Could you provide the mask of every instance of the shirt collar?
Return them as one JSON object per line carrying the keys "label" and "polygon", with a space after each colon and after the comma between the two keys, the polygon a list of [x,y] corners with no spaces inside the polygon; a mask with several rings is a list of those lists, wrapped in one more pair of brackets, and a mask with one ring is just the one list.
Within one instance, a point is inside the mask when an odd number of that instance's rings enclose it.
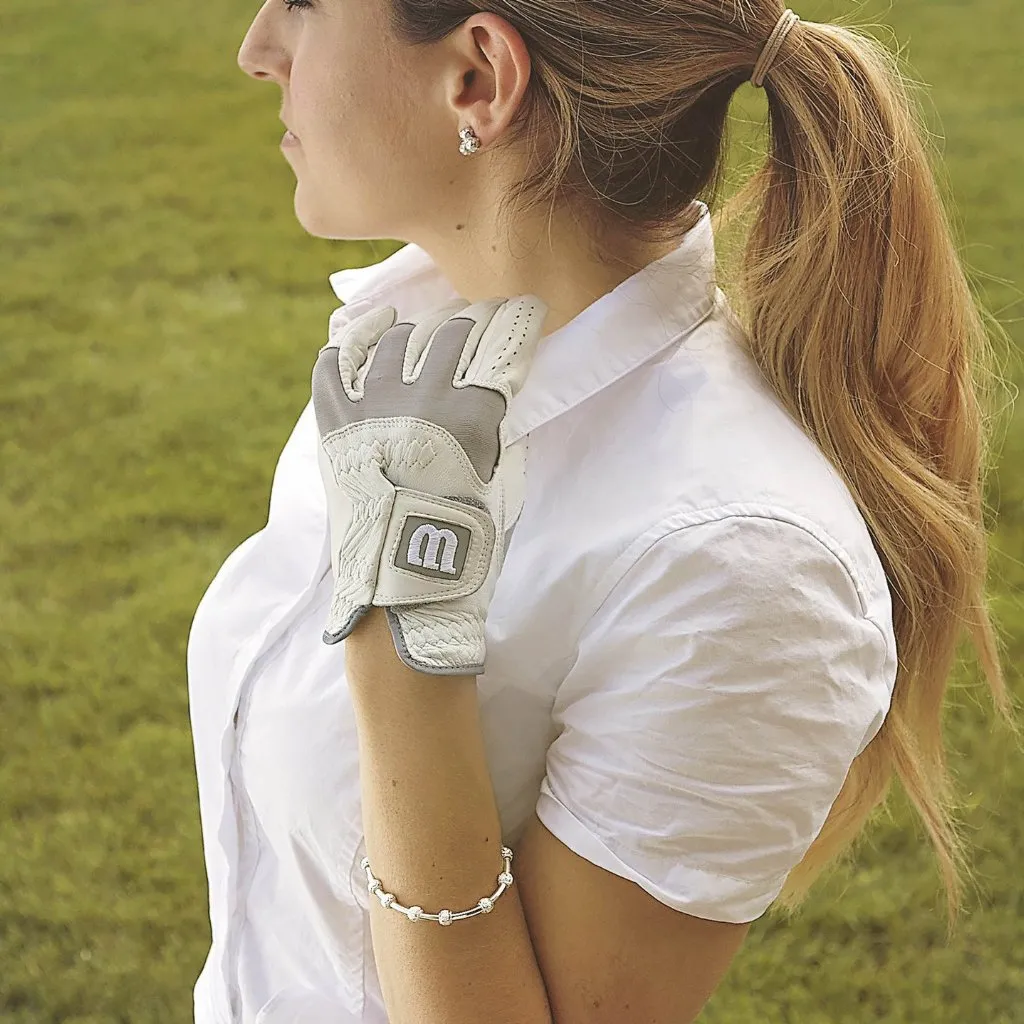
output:
{"label": "shirt collar", "polygon": [[[696,200],[702,215],[675,250],[645,267],[587,307],[578,316],[542,340],[525,383],[509,407],[505,430],[509,445],[623,377],[703,322],[714,309],[716,297],[714,241],[709,210],[705,203]],[[411,242],[382,261],[366,267],[343,269],[328,276],[331,286],[353,318],[378,305],[393,305],[403,317],[441,306],[459,296],[425,250]]]}

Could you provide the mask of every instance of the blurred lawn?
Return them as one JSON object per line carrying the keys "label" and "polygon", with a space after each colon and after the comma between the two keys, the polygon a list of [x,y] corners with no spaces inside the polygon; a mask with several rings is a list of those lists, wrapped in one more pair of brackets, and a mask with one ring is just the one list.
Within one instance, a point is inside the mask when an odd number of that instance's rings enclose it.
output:
{"label": "blurred lawn", "polygon": [[[230,550],[264,524],[275,460],[309,393],[309,373],[336,302],[326,276],[340,267],[379,261],[402,243],[343,243],[309,238],[293,218],[293,172],[277,150],[279,89],[247,80],[234,64],[238,46],[258,3],[1,2],[0,111],[3,115],[0,235],[0,683],[0,1022],[21,1024],[191,1021],[191,989],[209,946],[205,883],[188,717],[184,654],[190,620],[201,594]],[[1004,732],[991,728],[973,662],[967,663],[950,698],[948,730],[981,885],[955,941],[947,947],[938,877],[922,833],[898,795],[873,830],[856,869],[834,873],[791,924],[761,919],[703,1019],[714,1024],[842,1024],[863,1021],[1001,1024],[1024,1021],[1024,902],[1018,858],[1024,837],[1024,762]],[[891,9],[818,2],[797,10],[807,19],[854,17],[890,25],[920,79],[930,83],[933,125],[941,135],[966,255],[980,290],[1013,334],[1007,373],[1020,386],[1024,128],[1020,59],[1024,14],[1013,0],[897,0]],[[1024,425],[1015,410],[989,500],[999,514],[992,561],[994,605],[1010,644],[1007,666],[1018,695],[1024,630]],[[759,118],[763,99],[746,86],[739,111]]]}

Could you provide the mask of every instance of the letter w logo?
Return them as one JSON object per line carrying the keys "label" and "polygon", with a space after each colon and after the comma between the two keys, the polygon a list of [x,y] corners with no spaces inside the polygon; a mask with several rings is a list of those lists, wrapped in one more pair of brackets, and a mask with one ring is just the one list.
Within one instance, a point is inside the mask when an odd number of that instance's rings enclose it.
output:
{"label": "letter w logo", "polygon": [[409,514],[404,521],[399,542],[396,548],[393,563],[396,568],[421,576],[451,582],[461,579],[472,542],[471,530],[461,524]]}
{"label": "letter w logo", "polygon": [[[415,530],[409,543],[407,558],[410,564],[436,570],[452,575],[456,575],[455,558],[458,548],[458,539],[451,529],[439,529],[431,523],[424,523]],[[442,541],[444,542],[443,555],[443,564],[438,561],[438,554]],[[426,541],[425,551],[422,550],[424,541]]]}

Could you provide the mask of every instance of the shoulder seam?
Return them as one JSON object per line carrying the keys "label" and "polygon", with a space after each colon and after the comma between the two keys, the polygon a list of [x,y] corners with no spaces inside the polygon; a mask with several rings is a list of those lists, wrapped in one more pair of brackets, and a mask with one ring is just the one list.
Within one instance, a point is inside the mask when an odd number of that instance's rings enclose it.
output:
{"label": "shoulder seam", "polygon": [[[865,586],[852,560],[845,550],[828,532],[812,521],[783,507],[754,503],[732,503],[723,506],[672,513],[648,529],[617,558],[596,588],[599,598],[586,621],[597,615],[627,573],[652,546],[671,535],[696,526],[706,525],[732,518],[765,519],[790,525],[807,533],[841,563],[857,594],[862,616],[872,622],[882,634],[881,629],[868,614],[868,600]],[[607,585],[608,577],[612,577],[611,585]]]}

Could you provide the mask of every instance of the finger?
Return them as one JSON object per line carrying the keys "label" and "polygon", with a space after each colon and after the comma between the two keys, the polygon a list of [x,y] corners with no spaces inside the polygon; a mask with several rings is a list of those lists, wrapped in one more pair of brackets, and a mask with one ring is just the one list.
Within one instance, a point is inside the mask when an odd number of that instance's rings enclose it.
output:
{"label": "finger", "polygon": [[429,341],[429,350],[415,360],[415,375],[418,377],[426,359],[430,361],[428,369],[432,380],[454,387],[463,380],[467,370],[474,360],[479,343],[492,320],[507,302],[506,298],[496,298],[469,304],[463,299],[458,299],[420,319],[410,341],[410,352],[421,352]]}
{"label": "finger", "polygon": [[364,390],[368,390],[372,397],[378,385],[392,385],[401,383],[406,356],[407,344],[413,325],[407,322],[400,322],[391,327],[382,334],[369,356],[370,364],[365,377]]}
{"label": "finger", "polygon": [[395,323],[397,312],[393,306],[374,307],[338,330],[336,338],[332,336],[332,343],[338,344],[338,371],[343,385],[351,400],[356,401],[362,397],[370,359],[370,350]]}
{"label": "finger", "polygon": [[465,375],[468,382],[507,393],[510,400],[520,391],[528,375],[541,340],[549,308],[537,295],[527,294],[507,301],[495,312],[482,333],[470,366]]}
{"label": "finger", "polygon": [[462,323],[459,314],[470,305],[462,298],[455,298],[440,308],[429,311],[429,315],[418,316],[408,342],[408,357],[411,370],[409,379],[418,379],[426,360],[430,360],[432,377],[451,383],[465,346],[467,337],[473,325]]}
{"label": "finger", "polygon": [[311,391],[315,417],[319,434],[323,437],[342,423],[342,416],[338,405],[343,399],[337,390],[338,370],[337,365],[338,345],[329,343],[320,350],[312,372],[311,381]]}

